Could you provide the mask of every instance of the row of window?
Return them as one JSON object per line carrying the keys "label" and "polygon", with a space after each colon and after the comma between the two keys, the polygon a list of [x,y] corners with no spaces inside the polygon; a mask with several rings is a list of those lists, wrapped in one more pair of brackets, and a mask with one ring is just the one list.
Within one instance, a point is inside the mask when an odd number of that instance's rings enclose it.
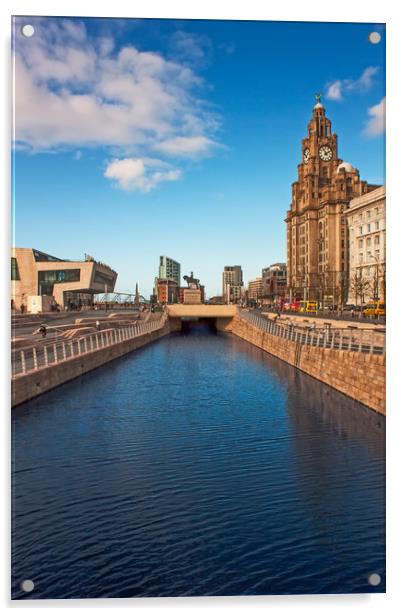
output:
{"label": "row of window", "polygon": [[[376,220],[374,224],[368,223],[366,226],[366,231],[364,231],[364,227],[359,225],[358,230],[358,234],[363,235],[361,234],[368,233],[369,233],[375,230],[376,231],[380,230],[380,221]],[[351,229],[352,234],[353,233],[353,229]]]}
{"label": "row of window", "polygon": [[[374,245],[379,245],[380,243],[380,237],[381,236],[377,235],[373,237],[374,243]],[[366,239],[366,246],[367,248],[371,247],[372,239],[373,238],[369,237],[367,238]],[[364,244],[364,240],[362,239],[361,238],[358,242],[359,249],[362,249]],[[353,242],[351,242],[351,246],[353,246]]]}
{"label": "row of window", "polygon": [[[367,210],[365,214],[366,219],[370,220],[374,211],[374,216],[378,216],[379,214],[379,207],[377,207],[373,210]],[[361,211],[358,215],[354,215],[352,218],[352,222],[356,222],[359,220],[360,222],[363,218],[363,214]]]}
{"label": "row of window", "polygon": [[[374,258],[377,262],[380,260],[380,250],[376,249],[374,255],[372,255],[371,251],[367,251],[365,260],[363,253],[359,253],[359,264],[363,263],[365,261],[369,261]],[[352,260],[354,260],[353,254],[352,256]]]}
{"label": "row of window", "polygon": [[113,282],[113,278],[102,273],[98,271],[96,271],[94,277],[94,281],[95,283],[106,284],[111,285]]}
{"label": "row of window", "polygon": [[59,283],[71,282],[75,282],[80,280],[80,269],[69,269],[65,270],[56,270],[38,271],[38,283],[50,284]]}

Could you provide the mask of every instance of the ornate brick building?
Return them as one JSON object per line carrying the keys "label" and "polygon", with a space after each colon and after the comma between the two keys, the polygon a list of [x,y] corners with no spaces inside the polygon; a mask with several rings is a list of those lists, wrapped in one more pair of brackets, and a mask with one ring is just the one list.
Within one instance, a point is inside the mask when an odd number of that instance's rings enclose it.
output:
{"label": "ornate brick building", "polygon": [[351,199],[362,195],[377,187],[360,180],[359,171],[338,157],[338,142],[336,133],[332,133],[331,122],[325,115],[325,110],[321,102],[321,95],[316,95],[317,101],[313,109],[313,118],[309,121],[307,136],[301,142],[301,162],[298,166],[298,180],[292,184],[292,201],[285,220],[287,225],[287,264],[289,294],[293,298],[318,300],[322,303],[339,303],[346,300],[348,285],[348,229],[345,217],[345,211]]}

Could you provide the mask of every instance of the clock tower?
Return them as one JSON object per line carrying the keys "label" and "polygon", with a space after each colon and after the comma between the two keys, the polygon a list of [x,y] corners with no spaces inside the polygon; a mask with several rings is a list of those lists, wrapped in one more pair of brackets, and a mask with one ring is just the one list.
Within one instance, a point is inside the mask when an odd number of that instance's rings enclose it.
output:
{"label": "clock tower", "polygon": [[377,187],[360,180],[359,171],[338,157],[338,144],[337,135],[332,132],[331,121],[326,117],[320,94],[316,96],[316,103],[313,109],[313,115],[308,124],[307,135],[301,142],[301,162],[298,166],[298,180],[292,184],[292,201],[285,220],[287,227],[287,265],[289,294],[294,299],[310,299],[329,304],[339,304],[345,300],[348,286],[348,248],[347,225],[344,213],[351,199],[366,193]]}

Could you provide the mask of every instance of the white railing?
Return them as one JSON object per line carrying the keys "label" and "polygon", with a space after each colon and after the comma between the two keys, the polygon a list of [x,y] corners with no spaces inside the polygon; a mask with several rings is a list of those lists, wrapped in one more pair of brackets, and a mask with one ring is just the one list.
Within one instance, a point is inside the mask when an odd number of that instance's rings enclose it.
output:
{"label": "white railing", "polygon": [[245,310],[239,310],[239,314],[240,318],[244,319],[262,331],[288,340],[317,347],[361,352],[381,355],[385,354],[385,335],[378,332],[373,329],[367,330],[360,328],[339,328],[325,327],[321,329],[308,327],[301,328],[291,323],[282,323],[275,319],[266,318],[256,313]]}
{"label": "white railing", "polygon": [[160,329],[165,325],[168,314],[164,313],[152,320],[137,323],[120,328],[108,329],[66,341],[58,341],[41,346],[29,347],[12,350],[12,377],[28,374],[49,366],[61,363],[100,349],[106,348]]}

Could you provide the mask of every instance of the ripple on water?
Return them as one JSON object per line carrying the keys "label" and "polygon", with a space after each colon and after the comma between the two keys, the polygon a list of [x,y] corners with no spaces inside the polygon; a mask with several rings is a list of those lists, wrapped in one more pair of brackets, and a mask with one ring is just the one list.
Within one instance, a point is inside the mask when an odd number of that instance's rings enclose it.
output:
{"label": "ripple on water", "polygon": [[[385,592],[384,471],[384,419],[338,393],[242,341],[230,336],[196,334],[170,337],[82,377],[16,409],[13,415],[13,597],[24,598],[18,584],[25,578],[34,579],[36,589],[25,598],[320,593]],[[375,570],[383,579],[378,587],[368,587],[367,576]]]}

